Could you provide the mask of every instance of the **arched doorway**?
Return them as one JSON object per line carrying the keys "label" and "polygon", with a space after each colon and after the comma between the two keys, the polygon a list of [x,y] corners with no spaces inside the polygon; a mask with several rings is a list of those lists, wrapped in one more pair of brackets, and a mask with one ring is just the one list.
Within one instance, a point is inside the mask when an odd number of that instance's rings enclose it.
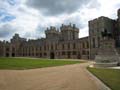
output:
{"label": "arched doorway", "polygon": [[54,59],[55,58],[54,53],[55,52],[51,52],[50,55],[50,59]]}
{"label": "arched doorway", "polygon": [[68,59],[72,58],[71,57],[71,53],[72,52],[68,51]]}
{"label": "arched doorway", "polygon": [[12,53],[12,57],[15,57],[15,53]]}
{"label": "arched doorway", "polygon": [[6,53],[6,57],[9,57],[9,53]]}
{"label": "arched doorway", "polygon": [[81,59],[81,54],[79,52],[77,58],[80,59]]}

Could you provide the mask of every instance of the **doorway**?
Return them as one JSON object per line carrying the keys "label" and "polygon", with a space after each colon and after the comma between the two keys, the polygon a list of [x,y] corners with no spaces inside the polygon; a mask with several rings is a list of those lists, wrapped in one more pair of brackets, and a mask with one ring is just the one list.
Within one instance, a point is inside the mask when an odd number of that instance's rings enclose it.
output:
{"label": "doorway", "polygon": [[72,52],[68,51],[68,56],[67,54],[69,60],[71,57],[71,53]]}
{"label": "doorway", "polygon": [[79,53],[77,58],[80,59],[81,59],[81,53],[80,55]]}
{"label": "doorway", "polygon": [[55,52],[51,52],[50,55],[50,59],[54,59],[55,58],[54,53]]}
{"label": "doorway", "polygon": [[15,53],[12,53],[12,57],[15,57]]}
{"label": "doorway", "polygon": [[6,53],[6,57],[9,57],[9,53]]}

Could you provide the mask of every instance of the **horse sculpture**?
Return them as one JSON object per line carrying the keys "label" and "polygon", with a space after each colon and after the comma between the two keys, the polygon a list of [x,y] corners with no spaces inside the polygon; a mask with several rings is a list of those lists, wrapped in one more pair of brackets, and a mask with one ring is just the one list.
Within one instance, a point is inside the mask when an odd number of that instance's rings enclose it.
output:
{"label": "horse sculpture", "polygon": [[112,38],[112,34],[105,29],[103,32],[101,32],[102,37],[105,38],[111,39]]}

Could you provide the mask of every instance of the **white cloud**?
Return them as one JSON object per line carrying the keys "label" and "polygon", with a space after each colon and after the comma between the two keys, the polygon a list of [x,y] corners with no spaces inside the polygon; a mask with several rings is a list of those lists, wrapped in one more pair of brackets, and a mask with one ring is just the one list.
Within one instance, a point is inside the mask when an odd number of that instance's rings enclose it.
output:
{"label": "white cloud", "polygon": [[73,23],[77,24],[77,25],[80,29],[80,37],[83,37],[88,35],[88,21],[98,17],[101,16],[106,16],[112,18],[117,18],[117,9],[120,8],[119,6],[120,4],[120,0],[98,0],[98,3],[92,2],[89,3],[85,5],[81,8],[76,10],[75,12],[68,14],[69,13],[59,15],[57,16],[46,16],[41,12],[38,10],[29,6],[29,8],[26,4],[26,1],[28,0],[16,0],[18,1],[16,5],[12,6],[8,4],[8,3],[3,0],[1,0],[0,3],[0,8],[3,8],[8,12],[16,17],[16,19],[12,21],[5,23],[1,23],[0,26],[1,27],[6,24],[9,24],[10,26],[15,28],[16,30],[15,32],[20,34],[20,36],[25,36],[25,34],[27,38],[37,38],[43,36],[44,36],[44,30],[41,30],[52,25],[53,26],[59,26],[63,23],[65,23],[69,24],[70,22]]}

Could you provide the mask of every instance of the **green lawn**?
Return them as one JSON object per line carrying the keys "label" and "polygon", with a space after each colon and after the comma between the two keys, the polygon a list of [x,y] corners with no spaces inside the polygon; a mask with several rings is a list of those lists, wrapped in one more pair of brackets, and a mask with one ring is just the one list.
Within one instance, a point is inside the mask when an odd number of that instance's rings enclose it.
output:
{"label": "green lawn", "polygon": [[120,70],[111,69],[107,69],[93,68],[89,68],[87,69],[91,72],[96,76],[102,81],[109,87],[113,90],[120,90]]}
{"label": "green lawn", "polygon": [[40,68],[47,67],[58,66],[70,64],[75,64],[83,62],[81,61],[71,61],[65,60],[67,61],[63,60],[57,60],[43,59],[34,59],[30,58],[32,59],[24,58],[0,58],[0,69],[29,69]]}

